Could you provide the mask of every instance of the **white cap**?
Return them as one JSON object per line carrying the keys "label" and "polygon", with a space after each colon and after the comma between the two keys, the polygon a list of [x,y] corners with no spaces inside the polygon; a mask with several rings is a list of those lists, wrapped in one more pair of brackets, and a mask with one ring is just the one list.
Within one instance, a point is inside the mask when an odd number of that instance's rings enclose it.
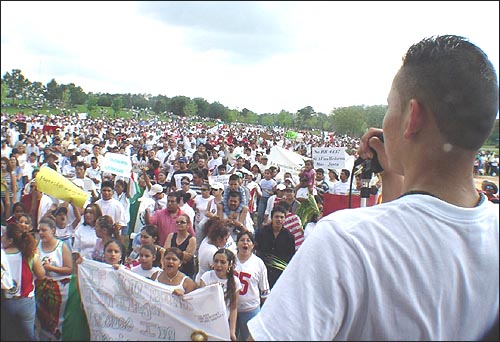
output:
{"label": "white cap", "polygon": [[151,190],[147,193],[151,196],[153,196],[159,193],[163,192],[163,187],[159,184],[154,184],[151,188]]}
{"label": "white cap", "polygon": [[282,183],[281,183],[277,185],[276,189],[279,190],[284,190],[286,189],[286,185]]}
{"label": "white cap", "polygon": [[216,182],[212,184],[211,187],[213,189],[217,189],[224,190],[224,186],[223,184],[219,182]]}

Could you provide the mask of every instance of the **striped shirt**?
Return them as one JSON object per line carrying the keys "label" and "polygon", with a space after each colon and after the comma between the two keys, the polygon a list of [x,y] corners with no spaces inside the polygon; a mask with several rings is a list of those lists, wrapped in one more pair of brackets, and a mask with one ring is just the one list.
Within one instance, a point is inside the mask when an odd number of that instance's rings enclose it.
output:
{"label": "striped shirt", "polygon": [[304,232],[302,228],[302,224],[299,216],[293,213],[288,213],[285,217],[284,224],[283,222],[283,227],[287,229],[294,236],[295,244],[295,250],[297,251],[301,244],[303,243],[304,239]]}

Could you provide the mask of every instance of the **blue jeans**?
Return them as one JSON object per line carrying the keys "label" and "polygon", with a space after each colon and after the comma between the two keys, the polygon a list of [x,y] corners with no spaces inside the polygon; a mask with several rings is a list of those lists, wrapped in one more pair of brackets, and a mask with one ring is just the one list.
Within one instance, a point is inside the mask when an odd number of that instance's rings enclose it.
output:
{"label": "blue jeans", "polygon": [[238,312],[237,316],[236,333],[236,334],[238,341],[247,341],[250,334],[247,326],[247,322],[254,317],[260,312],[260,306],[258,306],[258,307],[250,311],[244,312]]}
{"label": "blue jeans", "polygon": [[12,325],[9,330],[12,334],[12,340],[22,340],[35,341],[35,334],[34,330],[36,307],[35,297],[20,297],[22,298],[10,299],[2,298],[1,302],[2,308],[2,314],[7,314]]}

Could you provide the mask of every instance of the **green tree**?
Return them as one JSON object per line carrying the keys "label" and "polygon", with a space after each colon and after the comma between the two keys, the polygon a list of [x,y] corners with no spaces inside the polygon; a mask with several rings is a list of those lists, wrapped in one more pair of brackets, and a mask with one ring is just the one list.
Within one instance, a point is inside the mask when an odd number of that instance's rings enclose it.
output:
{"label": "green tree", "polygon": [[111,99],[110,94],[99,94],[98,97],[98,106],[105,107],[110,107],[111,105]]}
{"label": "green tree", "polygon": [[8,89],[8,93],[7,97],[12,98],[14,106],[16,99],[21,99],[25,96],[27,88],[30,83],[25,77],[20,69],[13,69],[11,73],[7,72],[3,77],[3,79],[6,83]]}
{"label": "green tree", "polygon": [[89,92],[86,103],[87,109],[89,114],[93,112],[97,107],[98,99],[94,94],[90,93]]}
{"label": "green tree", "polygon": [[197,108],[197,115],[203,117],[209,117],[209,111],[210,103],[203,98],[201,98],[197,97],[199,98],[194,98],[193,101],[196,104]]}
{"label": "green tree", "polygon": [[185,111],[184,113],[184,108],[186,105],[190,100],[188,97],[184,96],[176,96],[172,98],[171,98],[168,105],[167,110],[175,115],[182,116],[186,116]]}
{"label": "green tree", "polygon": [[186,117],[192,117],[196,115],[197,113],[197,106],[195,102],[190,99],[189,99],[184,106],[183,111]]}
{"label": "green tree", "polygon": [[69,88],[67,87],[63,90],[61,99],[62,105],[62,107],[65,109],[69,108],[71,104],[71,93]]}
{"label": "green tree", "polygon": [[362,106],[352,106],[348,107],[344,107],[333,110],[333,122],[335,131],[341,134],[346,134],[359,137],[366,131],[367,125],[365,119],[365,114],[364,110]]}
{"label": "green tree", "polygon": [[53,102],[51,101],[61,100],[62,98],[62,91],[59,86],[55,79],[52,79],[51,81],[47,83],[46,90],[46,96],[47,100]]}
{"label": "green tree", "polygon": [[383,119],[387,110],[387,105],[377,105],[373,106],[369,106],[365,108],[365,118],[367,126],[368,127],[373,127],[380,128],[382,127]]}
{"label": "green tree", "polygon": [[6,83],[3,79],[1,82],[1,102],[3,106],[5,100],[7,97],[8,92],[8,88]]}
{"label": "green tree", "polygon": [[208,117],[215,119],[219,119],[223,121],[228,122],[228,108],[216,101],[216,102],[211,103],[208,109]]}
{"label": "green tree", "polygon": [[296,126],[300,128],[304,128],[304,126],[309,119],[313,116],[315,112],[312,106],[307,106],[297,111],[296,118]]}
{"label": "green tree", "polygon": [[112,101],[111,106],[114,112],[114,117],[116,118],[121,110],[123,106],[123,101],[121,96],[115,96]]}

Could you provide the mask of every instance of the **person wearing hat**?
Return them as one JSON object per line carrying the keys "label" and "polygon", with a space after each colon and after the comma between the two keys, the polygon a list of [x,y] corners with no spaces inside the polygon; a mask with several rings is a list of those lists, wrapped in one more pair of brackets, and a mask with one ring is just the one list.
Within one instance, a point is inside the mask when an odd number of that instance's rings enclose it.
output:
{"label": "person wearing hat", "polygon": [[499,203],[498,188],[498,186],[494,183],[488,180],[484,180],[481,185],[482,194],[483,193],[484,193],[490,202]]}
{"label": "person wearing hat", "polygon": [[310,194],[314,196],[317,195],[317,190],[313,187],[309,186],[310,182],[309,177],[304,174],[300,177],[300,181],[298,185],[295,187],[297,188],[296,193],[296,198],[299,202],[303,202],[307,200]]}
{"label": "person wearing hat", "polygon": [[272,210],[278,202],[285,199],[284,194],[284,190],[286,189],[286,185],[283,183],[281,183],[276,185],[275,190],[275,194],[274,194],[270,196],[264,213],[263,224],[264,225],[269,224],[270,222],[270,214]]}
{"label": "person wearing hat", "polygon": [[192,170],[188,169],[187,166],[187,158],[184,156],[180,156],[177,160],[179,167],[179,169],[174,172],[173,173],[171,178],[170,187],[172,191],[176,191],[176,190],[181,188],[181,184],[180,184],[182,176],[187,176],[191,179],[193,178],[193,174]]}
{"label": "person wearing hat", "polygon": [[148,192],[148,195],[155,201],[154,210],[154,211],[164,209],[167,207],[167,196],[165,196],[164,189],[160,184],[154,184]]}

